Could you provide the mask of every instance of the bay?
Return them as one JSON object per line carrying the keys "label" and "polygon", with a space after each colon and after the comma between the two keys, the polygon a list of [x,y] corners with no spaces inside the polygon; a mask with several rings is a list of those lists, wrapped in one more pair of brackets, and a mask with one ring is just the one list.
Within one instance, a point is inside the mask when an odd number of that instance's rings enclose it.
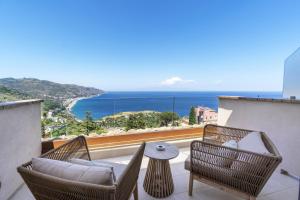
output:
{"label": "bay", "polygon": [[250,97],[273,98],[282,98],[282,92],[243,92],[219,91],[187,92],[178,91],[176,92],[145,92],[141,91],[139,92],[106,92],[102,95],[80,100],[72,107],[71,111],[77,119],[83,119],[87,111],[91,112],[94,119],[98,119],[107,116],[122,112],[139,111],[143,111],[147,110],[163,112],[168,111],[172,112],[173,110],[182,117],[188,115],[189,111],[192,106],[200,106],[212,108],[217,111],[218,107],[218,96],[239,96]]}

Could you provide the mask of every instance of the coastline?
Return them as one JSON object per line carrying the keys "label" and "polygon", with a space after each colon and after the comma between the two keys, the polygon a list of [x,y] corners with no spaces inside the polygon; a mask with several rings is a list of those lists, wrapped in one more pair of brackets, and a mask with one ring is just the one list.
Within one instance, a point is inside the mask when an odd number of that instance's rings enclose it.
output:
{"label": "coastline", "polygon": [[64,104],[65,104],[66,109],[69,114],[73,115],[72,112],[72,108],[76,105],[78,101],[85,99],[93,98],[94,97],[100,96],[104,93],[101,93],[99,94],[86,97],[79,97],[68,99],[66,100]]}

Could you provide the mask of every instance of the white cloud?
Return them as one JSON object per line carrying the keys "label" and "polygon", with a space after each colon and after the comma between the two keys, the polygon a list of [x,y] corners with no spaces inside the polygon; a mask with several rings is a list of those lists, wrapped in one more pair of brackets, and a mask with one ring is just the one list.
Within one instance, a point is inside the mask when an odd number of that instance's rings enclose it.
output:
{"label": "white cloud", "polygon": [[213,83],[216,85],[221,85],[223,82],[223,80],[217,80]]}
{"label": "white cloud", "polygon": [[175,76],[170,78],[169,78],[161,82],[161,84],[165,86],[169,86],[181,84],[191,83],[195,83],[195,81],[193,80],[187,80],[180,78],[182,77]]}

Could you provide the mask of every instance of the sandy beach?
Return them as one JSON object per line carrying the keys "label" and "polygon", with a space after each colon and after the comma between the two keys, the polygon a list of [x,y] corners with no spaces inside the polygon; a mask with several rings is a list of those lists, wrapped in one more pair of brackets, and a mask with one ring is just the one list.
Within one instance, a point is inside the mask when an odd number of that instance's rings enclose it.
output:
{"label": "sandy beach", "polygon": [[66,100],[65,104],[66,106],[66,110],[69,112],[71,112],[73,106],[77,104],[76,103],[80,100],[87,98],[89,97],[77,97],[79,98],[74,98]]}
{"label": "sandy beach", "polygon": [[85,99],[91,98],[102,95],[103,93],[100,94],[86,97],[82,97],[72,98],[65,101],[64,104],[66,108],[67,111],[71,114],[72,114],[72,109],[76,104],[78,101]]}

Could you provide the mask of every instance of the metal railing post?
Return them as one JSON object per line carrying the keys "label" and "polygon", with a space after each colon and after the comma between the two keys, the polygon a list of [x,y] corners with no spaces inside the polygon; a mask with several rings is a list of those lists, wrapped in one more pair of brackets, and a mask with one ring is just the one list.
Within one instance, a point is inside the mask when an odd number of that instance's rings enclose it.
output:
{"label": "metal railing post", "polygon": [[114,98],[113,103],[113,127],[115,128],[116,127],[115,116],[116,112],[115,114],[115,108],[116,104],[115,106],[116,102],[114,101],[116,101]]}
{"label": "metal railing post", "polygon": [[175,125],[174,122],[175,106],[175,95],[173,98],[172,114],[172,127]]}

